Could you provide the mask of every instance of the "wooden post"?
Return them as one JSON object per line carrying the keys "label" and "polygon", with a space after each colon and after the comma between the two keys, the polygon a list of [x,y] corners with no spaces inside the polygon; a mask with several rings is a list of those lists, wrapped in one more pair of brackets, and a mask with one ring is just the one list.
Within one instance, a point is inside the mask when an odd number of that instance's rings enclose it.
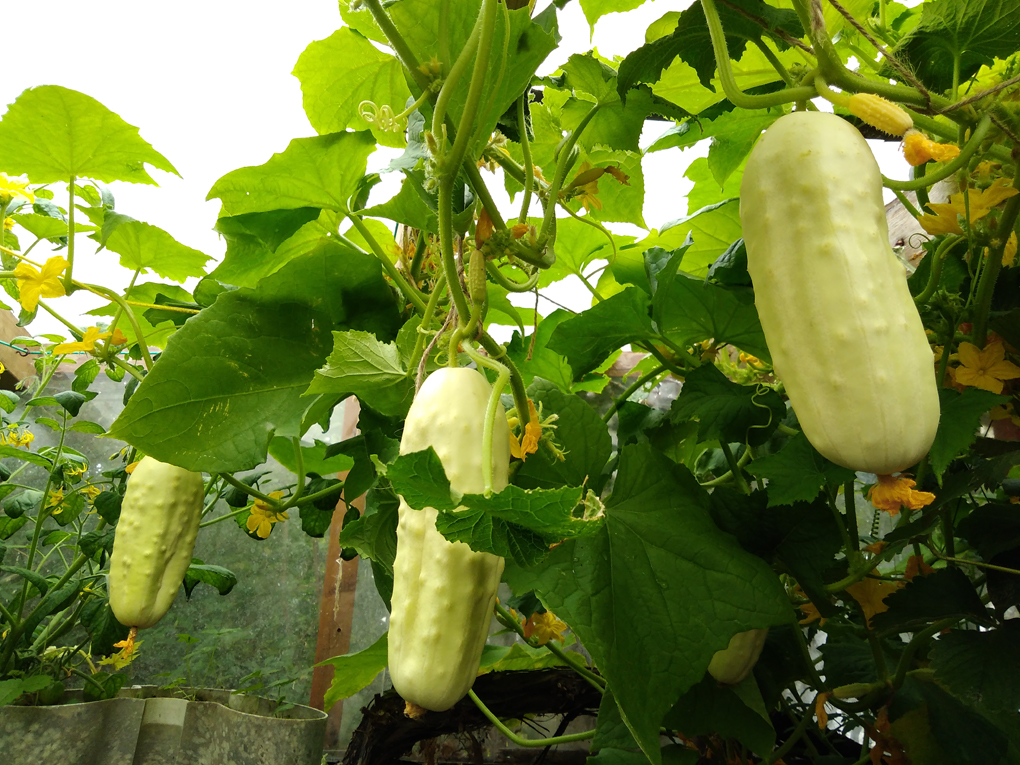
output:
{"label": "wooden post", "polygon": [[[320,608],[320,616],[315,659],[316,663],[349,652],[359,560],[341,561],[339,539],[345,507],[342,502],[338,502],[338,512],[334,513],[329,533],[329,543]],[[323,710],[325,693],[331,686],[334,670],[330,665],[313,669],[310,706]],[[330,709],[325,742],[326,750],[338,748],[343,705],[339,701]],[[344,402],[343,441],[357,434],[357,425],[360,408],[357,399],[352,396]],[[363,513],[365,497],[345,498]]]}

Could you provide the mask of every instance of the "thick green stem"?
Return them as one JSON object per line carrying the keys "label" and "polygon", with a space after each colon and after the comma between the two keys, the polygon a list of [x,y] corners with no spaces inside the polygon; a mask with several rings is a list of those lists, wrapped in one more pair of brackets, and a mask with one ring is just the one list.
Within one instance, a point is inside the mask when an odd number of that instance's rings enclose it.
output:
{"label": "thick green stem", "polygon": [[151,371],[154,363],[150,354],[145,336],[133,312],[122,297],[116,292],[100,285],[76,283],[76,285],[108,299],[117,304],[128,318],[132,326],[141,355],[147,371]]}
{"label": "thick green stem", "polygon": [[612,404],[606,413],[602,416],[603,422],[608,423],[621,406],[626,402],[633,393],[642,387],[650,380],[658,376],[667,370],[664,366],[659,365],[641,377],[623,391],[620,396],[613,400]]}
{"label": "thick green stem", "polygon": [[436,309],[442,294],[445,290],[446,284],[446,277],[445,272],[440,272],[439,276],[419,325],[418,334],[413,352],[408,367],[408,376],[414,375],[425,347],[425,336],[431,324]]}
{"label": "thick green stem", "polygon": [[944,264],[949,252],[962,238],[954,235],[949,235],[938,247],[932,256],[933,260],[930,266],[929,280],[923,291],[914,298],[915,304],[920,306],[927,303],[936,292],[941,279]]}
{"label": "thick green stem", "polygon": [[395,267],[359,216],[353,213],[347,212],[347,216],[369,246],[372,252],[381,263],[385,271],[407,300],[412,303],[419,313],[425,313],[425,302],[418,290],[414,289],[401,273]]}
{"label": "thick green stem", "polygon": [[960,620],[959,617],[950,617],[930,625],[922,631],[915,633],[901,655],[892,682],[893,689],[897,689],[901,687],[909,670],[918,649],[924,641],[956,624]]}
{"label": "thick green stem", "polygon": [[[1001,270],[1004,250],[1011,234],[1015,228],[1020,210],[1020,193],[1009,199],[998,222],[997,234],[998,242],[989,252],[976,295],[977,306],[973,326],[973,343],[979,348],[984,348],[987,338],[988,321],[996,281]],[[1018,166],[1014,177],[1013,188],[1020,190],[1020,165]]]}
{"label": "thick green stem", "polygon": [[814,87],[805,86],[789,88],[774,93],[762,95],[752,95],[744,93],[737,84],[730,62],[730,56],[726,44],[725,35],[714,0],[701,0],[715,56],[719,79],[727,99],[738,108],[753,109],[765,109],[802,100],[813,98],[816,94]]}
{"label": "thick green stem", "polygon": [[510,375],[510,384],[518,419],[522,430],[530,422],[530,412],[527,395],[522,376],[516,366],[506,354],[504,347],[496,342],[489,334],[483,331],[478,341],[491,359],[498,360],[508,368]]}
{"label": "thick green stem", "polygon": [[[485,367],[496,372],[497,379],[490,392],[483,428],[482,447],[482,467],[484,490],[485,496],[491,496],[494,490],[493,481],[493,439],[495,427],[495,421],[502,391],[509,379],[510,375],[509,369],[504,365],[479,353],[471,347],[470,342],[465,342],[463,346],[465,352],[479,368]],[[451,349],[451,356],[455,354]]]}
{"label": "thick green stem", "polygon": [[458,314],[458,324],[462,326],[467,324],[470,314],[468,303],[458,275],[454,248],[453,231],[452,194],[455,176],[444,176],[440,182],[438,193],[438,221],[442,264],[445,273],[450,294]]}
{"label": "thick green stem", "polygon": [[814,710],[809,704],[801,719],[783,744],[778,748],[772,752],[765,758],[765,762],[771,765],[777,762],[790,752],[794,746],[804,735],[814,715]]}
{"label": "thick green stem", "polygon": [[[76,178],[73,174],[70,179],[69,188],[68,223],[67,266],[64,273],[63,282],[64,291],[67,296],[74,292],[75,286],[73,279],[73,270],[75,250],[75,227],[74,223],[75,207],[75,186]],[[2,225],[2,220],[0,220],[0,225]]]}
{"label": "thick green stem", "polygon": [[465,157],[468,143],[473,133],[473,127],[484,90],[494,34],[498,0],[482,0],[479,20],[481,27],[479,32],[473,72],[464,109],[457,130],[457,134],[452,148],[444,159],[444,169],[449,168],[448,172],[455,175]]}
{"label": "thick green stem", "polygon": [[[548,641],[544,647],[563,661],[601,693],[605,693],[605,679],[591,671],[585,666],[580,666],[575,660],[552,641]],[[538,647],[533,641],[525,637],[524,630],[521,624],[513,615],[497,602],[495,606],[498,621],[518,634],[525,642],[534,647]],[[581,657],[577,655],[577,659],[583,661]]]}
{"label": "thick green stem", "polygon": [[535,286],[540,278],[541,272],[537,271],[529,277],[526,282],[518,283],[513,281],[501,273],[497,265],[492,261],[487,261],[486,266],[486,270],[489,275],[494,281],[505,289],[511,292],[527,292],[532,290]]}
{"label": "thick green stem", "polygon": [[742,494],[751,494],[750,489],[743,475],[740,467],[732,452],[725,438],[719,441],[721,449],[733,475],[735,481]]}
{"label": "thick green stem", "polygon": [[421,275],[421,269],[423,264],[425,253],[427,252],[428,238],[426,232],[423,230],[419,232],[414,255],[409,268],[412,279],[419,280]]}
{"label": "thick green stem", "polygon": [[991,125],[991,118],[986,114],[981,118],[970,139],[961,150],[959,155],[953,160],[932,173],[907,181],[897,181],[883,177],[883,185],[890,189],[904,191],[915,190],[929,187],[940,181],[950,177],[960,170],[966,167],[970,159],[979,148],[988,132]]}
{"label": "thick green stem", "polygon": [[[447,111],[454,90],[466,72],[476,51],[479,40],[480,29],[483,19],[480,13],[470,34],[461,52],[449,71],[444,81],[435,103],[432,124],[432,132],[438,142],[442,145],[443,132],[447,117]],[[466,110],[461,117],[468,115]]]}
{"label": "thick green stem", "polygon": [[525,91],[517,103],[518,130],[524,163],[524,194],[519,217],[519,223],[526,223],[532,196],[532,189],[534,182],[534,168],[529,138],[527,131],[527,124],[525,112],[526,99],[528,99],[530,88]]}
{"label": "thick green stem", "polygon": [[473,691],[469,690],[468,695],[487,719],[505,736],[518,746],[525,747],[546,747],[578,741],[589,740],[595,736],[595,730],[549,738],[537,739],[526,739],[514,733],[490,711]]}
{"label": "thick green stem", "polygon": [[382,7],[381,0],[363,0],[366,6],[397,56],[417,85],[423,90],[429,89],[432,80],[419,68],[419,63],[406,42]]}
{"label": "thick green stem", "polygon": [[549,187],[544,217],[538,240],[541,246],[545,245],[554,227],[555,212],[559,194],[571,163],[570,159],[574,148],[581,134],[600,109],[601,105],[597,103],[592,106],[560,148],[560,154],[554,173],[554,177]]}

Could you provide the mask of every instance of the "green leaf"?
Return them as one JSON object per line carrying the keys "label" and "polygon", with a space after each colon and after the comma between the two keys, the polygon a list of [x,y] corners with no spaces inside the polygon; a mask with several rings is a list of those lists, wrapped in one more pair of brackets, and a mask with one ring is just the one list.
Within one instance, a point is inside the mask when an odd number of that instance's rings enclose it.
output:
{"label": "green leaf", "polygon": [[[716,63],[705,15],[700,4],[694,4],[681,13],[673,33],[645,45],[628,55],[621,64],[619,86],[622,94],[639,82],[653,83],[660,80],[663,72],[677,57],[694,69],[702,87],[714,90],[712,80],[716,70]],[[779,10],[758,0],[737,0],[730,5],[718,5],[718,11],[726,36],[727,47],[731,60],[740,60],[749,41],[760,40],[765,30],[759,24],[742,14],[741,10],[763,21],[770,30],[782,29],[796,39],[805,35],[795,11],[788,9]],[[788,47],[780,38],[771,35],[767,38],[781,50]]]}
{"label": "green leaf", "polygon": [[368,157],[377,146],[370,131],[340,132],[323,136],[293,139],[284,152],[276,154],[262,166],[240,168],[217,180],[206,199],[220,198],[223,207],[221,215],[233,216],[251,213],[311,207],[341,212],[347,209],[348,199],[354,194],[365,171]]}
{"label": "green leaf", "polygon": [[659,725],[663,716],[681,694],[701,680],[712,655],[726,645],[735,632],[783,623],[790,620],[790,604],[776,576],[764,562],[741,550],[732,537],[719,531],[708,514],[708,497],[685,468],[674,465],[645,445],[624,448],[604,528],[595,536],[561,544],[538,566],[528,571],[507,564],[506,579],[515,593],[534,589],[546,607],[560,617],[579,636],[612,687],[631,732],[653,762],[659,761]]}
{"label": "green leaf", "polygon": [[534,670],[566,665],[564,662],[544,647],[534,647],[516,641],[511,647],[489,645],[485,646],[478,675],[494,672]]}
{"label": "green leaf", "polygon": [[315,371],[324,363],[331,346],[330,328],[340,322],[389,330],[397,317],[392,301],[367,300],[364,308],[355,301],[370,294],[390,296],[374,259],[333,243],[294,261],[254,289],[241,289],[225,293],[176,332],[150,374],[141,383],[109,431],[112,436],[132,443],[154,457],[190,469],[216,472],[246,470],[263,463],[271,437],[297,435],[310,400],[303,397]]}
{"label": "green leaf", "polygon": [[[18,214],[11,216],[17,224],[21,226],[38,238],[43,239],[50,239],[51,241],[66,240],[68,232],[68,223],[61,218],[34,213],[27,214]],[[75,228],[76,233],[86,233],[94,231],[95,227],[76,223]]]}
{"label": "green leaf", "polygon": [[611,688],[607,688],[601,701],[596,722],[596,732],[591,745],[591,752],[597,752],[602,749],[635,749],[639,748],[622,717]]}
{"label": "green leaf", "polygon": [[675,423],[696,418],[699,422],[699,440],[723,440],[729,443],[748,443],[754,447],[764,443],[786,415],[786,407],[778,393],[763,386],[745,386],[732,382],[712,364],[703,364],[687,374],[682,390],[671,406],[671,418]]}
{"label": "green leaf", "polygon": [[0,540],[8,540],[18,531],[28,523],[28,518],[23,516],[19,518],[12,518],[8,517],[0,518]]}
{"label": "green leaf", "polygon": [[138,131],[92,97],[53,84],[26,89],[10,106],[0,122],[0,167],[14,175],[25,174],[35,183],[45,184],[69,181],[72,177],[93,179],[105,182],[122,181],[156,185],[144,167],[146,163],[160,170],[179,175],[171,163],[139,136]]}
{"label": "green leaf", "polygon": [[959,454],[964,451],[976,440],[982,416],[992,408],[1009,400],[1009,396],[1002,396],[969,386],[961,393],[948,388],[943,388],[939,391],[941,415],[935,439],[929,452],[929,459],[933,470],[937,476],[941,477],[951,461]]}
{"label": "green leaf", "polygon": [[362,214],[376,218],[383,218],[438,235],[438,212],[423,199],[425,193],[416,180],[410,177],[405,177],[397,194],[386,202],[365,209]]}
{"label": "green leaf", "polygon": [[[739,206],[730,199],[713,199],[708,205],[697,208],[691,215],[665,223],[659,231],[660,238],[667,237],[678,245],[686,243],[690,244],[683,262],[685,273],[700,277],[707,275],[708,269],[741,233],[739,218]],[[673,249],[664,242],[655,242],[666,249]],[[687,201],[693,205],[693,191]]]}
{"label": "green leaf", "polygon": [[39,594],[45,596],[49,588],[49,583],[44,576],[35,571],[22,567],[4,565],[0,567],[1,571],[23,578],[37,590]]}
{"label": "green leaf", "polygon": [[947,765],[983,765],[1002,762],[1009,744],[1003,733],[983,717],[969,709],[961,702],[930,680],[909,674],[889,703],[890,733],[899,741],[903,742],[912,761],[925,761]]}
{"label": "green leaf", "polygon": [[349,28],[341,28],[325,39],[310,43],[299,58],[292,73],[301,82],[304,110],[315,131],[320,134],[341,132],[351,128],[355,130],[371,130],[380,144],[393,147],[405,146],[403,123],[395,130],[384,129],[384,125],[367,123],[361,114],[360,103],[371,101],[377,109],[388,107],[394,115],[402,113],[410,95],[399,60],[382,52],[359,33]]}
{"label": "green leaf", "polygon": [[950,90],[954,81],[954,67],[959,64],[959,82],[964,83],[984,65],[991,66],[994,58],[1006,59],[1017,50],[1016,40],[1020,34],[1020,6],[1010,0],[985,0],[981,3],[964,0],[936,0],[924,4],[920,21],[914,29],[893,51],[928,87],[940,92]]}
{"label": "green leaf", "polygon": [[525,386],[530,386],[534,378],[541,378],[553,383],[565,392],[570,392],[573,375],[571,368],[564,357],[548,348],[548,343],[555,329],[563,322],[570,319],[574,314],[562,309],[557,309],[541,321],[534,333],[523,337],[515,332],[507,346],[507,354],[521,373]]}
{"label": "green leaf", "polygon": [[[190,302],[192,296],[180,286],[149,282],[132,286],[124,296],[128,300],[151,304],[158,304],[162,301]],[[164,348],[170,336],[177,330],[177,326],[170,320],[165,319],[154,311],[142,311],[134,313],[144,337],[144,341],[148,347]],[[124,321],[118,326],[131,345],[136,344],[138,340],[134,328],[130,322]],[[89,311],[87,315],[102,316],[113,316],[119,308],[116,304],[111,303],[105,306]]]}
{"label": "green leaf", "polygon": [[931,622],[950,617],[966,618],[984,624],[992,624],[991,615],[983,605],[973,585],[964,573],[957,568],[950,567],[922,576],[916,576],[901,589],[890,594],[883,600],[889,609],[872,617],[872,626],[881,631],[907,632]]}
{"label": "green leaf", "polygon": [[[590,225],[573,218],[557,219],[555,248],[556,262],[553,267],[542,272],[537,287],[543,288],[572,274],[583,275],[588,266],[597,259],[611,259],[612,247],[605,233]],[[634,237],[613,235],[618,246],[632,242]],[[531,224],[540,225],[540,220],[530,219]],[[599,183],[606,183],[606,175]]]}
{"label": "green leaf", "polygon": [[329,393],[337,395],[355,394],[367,405],[384,414],[397,415],[406,413],[414,395],[414,379],[408,375],[396,343],[382,343],[372,333],[353,331],[333,333],[333,348],[324,366],[316,370],[314,378],[308,389],[308,393]]}
{"label": "green leaf", "polygon": [[51,684],[52,680],[48,675],[43,674],[25,678],[19,677],[0,681],[0,707],[11,704],[24,694],[38,692]]}
{"label": "green leaf", "polygon": [[197,559],[193,559],[186,572],[183,582],[186,598],[190,599],[193,590],[200,583],[205,583],[216,588],[221,596],[228,595],[237,583],[237,576],[227,569],[219,566],[205,564]]}
{"label": "green leaf", "polygon": [[768,507],[765,492],[755,491],[748,496],[726,487],[720,487],[713,491],[711,502],[712,516],[719,528],[735,536],[743,548],[770,563],[778,563],[796,578],[808,596],[824,615],[835,614],[829,595],[825,590],[826,575],[835,564],[835,557],[842,546],[842,536],[825,499],[810,504],[798,503],[792,506]]}
{"label": "green leaf", "polygon": [[[487,141],[499,119],[524,91],[540,64],[555,47],[559,39],[555,9],[547,9],[532,19],[528,6],[506,12],[497,11],[483,98],[475,114],[475,135],[483,137],[482,142]],[[419,62],[427,63],[434,57],[448,67],[460,54],[460,45],[469,39],[480,8],[476,0],[453,0],[442,8],[430,0],[404,0],[387,8],[395,26]],[[458,124],[464,106],[471,77],[463,77],[454,89],[449,104],[449,116]],[[450,52],[441,50],[440,40],[457,41]],[[442,13],[446,14],[445,25],[440,18]],[[441,26],[445,26],[447,32],[440,34]],[[502,51],[508,51],[505,60]]]}
{"label": "green leaf", "polygon": [[92,502],[99,516],[112,526],[116,524],[119,519],[122,502],[122,495],[116,491],[110,490],[105,490],[98,495]]}
{"label": "green leaf", "polygon": [[590,32],[593,33],[597,20],[608,13],[623,13],[637,8],[643,4],[645,0],[581,0],[580,4],[590,28]]}
{"label": "green leaf", "polygon": [[75,422],[70,426],[69,431],[85,433],[96,435],[105,435],[106,431],[105,428],[97,423],[86,420],[80,420]]}
{"label": "green leaf", "polygon": [[33,489],[26,489],[15,495],[7,497],[3,503],[3,508],[6,515],[11,518],[20,518],[27,512],[35,511],[39,506],[43,496],[43,492]]}
{"label": "green leaf", "polygon": [[[315,473],[321,476],[327,476],[348,470],[353,466],[354,460],[349,456],[342,454],[326,457],[329,445],[315,438],[314,445],[308,446],[303,441],[300,445],[304,470],[306,474]],[[297,473],[297,464],[293,442],[288,438],[277,437],[270,442],[269,453],[282,465],[293,473]]]}
{"label": "green leaf", "polygon": [[518,471],[514,482],[525,488],[557,488],[563,486],[585,486],[599,492],[606,478],[602,473],[612,453],[612,441],[606,425],[592,406],[579,396],[565,393],[549,382],[537,379],[528,387],[528,395],[541,409],[541,417],[557,415],[553,439],[566,456],[560,460],[541,444],[538,452],[530,455]]}
{"label": "green leaf", "polygon": [[789,505],[799,502],[809,502],[815,499],[824,486],[843,484],[853,480],[856,473],[829,461],[817,452],[801,432],[787,442],[778,452],[756,459],[746,467],[748,473],[768,480],[768,506]]}
{"label": "green leaf", "polygon": [[324,708],[328,711],[338,701],[348,698],[369,685],[386,666],[388,661],[388,633],[384,633],[376,642],[362,651],[328,659],[315,666],[331,665],[335,669],[331,685],[324,696]]}
{"label": "green leaf", "polygon": [[407,454],[401,454],[387,469],[386,476],[390,481],[395,492],[404,498],[409,507],[420,510],[431,507],[441,511],[454,510],[459,504],[451,498],[451,488],[441,461],[432,446],[424,450]]}
{"label": "green leaf", "polygon": [[353,547],[361,557],[369,559],[380,566],[392,582],[393,562],[396,550],[396,534],[399,500],[391,493],[373,489],[366,494],[366,511],[356,520],[344,523],[339,542],[342,547]]}
{"label": "green leaf", "polygon": [[959,698],[982,709],[1015,713],[1020,706],[1020,688],[1014,680],[1020,671],[1020,625],[1014,620],[1006,620],[995,629],[987,631],[968,631],[956,629],[940,637],[931,653],[931,666],[939,683],[946,686]]}
{"label": "green leaf", "polygon": [[254,287],[258,281],[280,269],[291,260],[312,251],[330,240],[337,215],[331,211],[308,207],[219,218],[214,228],[226,239],[227,246],[224,260],[211,272],[210,277],[224,283],[241,287]]}
{"label": "green leaf", "polygon": [[102,566],[104,561],[103,556],[112,556],[116,528],[108,527],[101,530],[93,531],[82,535],[79,546],[84,554],[96,561]]}
{"label": "green leaf", "polygon": [[688,690],[666,715],[663,723],[668,729],[680,731],[687,737],[716,735],[724,739],[735,739],[755,753],[764,756],[774,748],[776,736],[753,675],[749,676],[735,687],[721,686],[707,674],[702,681]]}
{"label": "green leaf", "polygon": [[611,353],[627,344],[650,338],[654,335],[649,314],[650,300],[641,289],[628,288],[557,326],[548,344],[549,348],[567,358],[576,380],[593,369]]}
{"label": "green leaf", "polygon": [[344,493],[347,498],[359,497],[375,485],[376,479],[376,473],[374,465],[371,460],[364,434],[327,446],[325,453],[327,459],[331,458],[336,455],[343,455],[349,458],[353,463],[346,477]]}
{"label": "green leaf", "polygon": [[188,277],[205,275],[204,265],[210,257],[180,243],[164,230],[140,221],[128,219],[116,228],[105,242],[107,249],[120,255],[120,264],[130,270],[141,270],[145,274],[149,268],[159,276],[183,283]]}
{"label": "green leaf", "polygon": [[988,561],[998,554],[1020,546],[1020,516],[1015,505],[990,502],[973,509],[968,516],[960,521],[957,527],[957,533],[971,544],[979,553],[984,560]]}
{"label": "green leaf", "polygon": [[87,401],[95,397],[95,393],[86,394],[71,390],[58,393],[53,397],[60,406],[69,414],[73,417],[77,416],[82,405]]}

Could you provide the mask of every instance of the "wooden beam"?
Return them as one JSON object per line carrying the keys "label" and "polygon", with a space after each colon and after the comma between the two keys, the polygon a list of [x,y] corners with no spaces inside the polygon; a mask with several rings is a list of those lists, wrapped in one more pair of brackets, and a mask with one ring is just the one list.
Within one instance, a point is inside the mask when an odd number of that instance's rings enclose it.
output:
{"label": "wooden beam", "polygon": [[[320,607],[319,626],[315,658],[316,663],[349,652],[359,560],[341,561],[340,554],[339,536],[346,507],[343,501],[339,501],[329,531],[329,542]],[[310,707],[324,709],[324,697],[332,682],[334,670],[330,665],[313,669]],[[338,702],[329,710],[325,746],[326,750],[338,748],[343,702]],[[350,397],[344,402],[344,420],[341,439],[346,440],[356,435],[360,408],[357,399]],[[363,495],[356,498],[343,497],[363,513],[365,499]],[[339,478],[346,479],[346,473],[341,473]]]}

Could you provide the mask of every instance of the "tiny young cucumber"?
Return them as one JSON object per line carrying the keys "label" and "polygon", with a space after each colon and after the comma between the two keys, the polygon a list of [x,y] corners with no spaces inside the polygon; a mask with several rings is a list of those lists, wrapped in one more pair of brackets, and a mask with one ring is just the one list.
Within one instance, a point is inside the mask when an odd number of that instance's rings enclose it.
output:
{"label": "tiny young cucumber", "polygon": [[865,140],[855,128],[836,115],[822,112],[796,112],[778,119],[760,138],[747,163],[741,186],[740,213],[755,301],[777,376],[782,379],[805,436],[823,456],[847,469],[889,475],[917,463],[931,447],[939,423],[940,409],[931,351],[900,264],[889,245],[879,166]]}
{"label": "tiny young cucumber", "polygon": [[768,634],[768,629],[754,629],[734,635],[726,648],[715,653],[708,667],[709,674],[720,683],[727,685],[735,685],[740,683],[750,674],[762,651]]}
{"label": "tiny young cucumber", "polygon": [[109,602],[115,616],[122,625],[142,629],[153,626],[166,614],[174,600],[190,564],[203,508],[204,485],[200,474],[144,457],[136,466],[128,481],[116,530],[109,574]]}
{"label": "tiny young cucumber", "polygon": [[[502,557],[472,551],[465,543],[447,541],[436,529],[437,510],[430,508],[412,508],[400,498],[388,647],[389,669],[394,688],[410,704],[431,711],[446,711],[467,694],[477,674],[504,565]],[[453,490],[462,494],[483,492],[482,443],[484,423],[491,387],[479,371],[467,368],[443,368],[428,376],[409,409],[399,449],[402,455],[432,447],[440,458]],[[496,413],[492,453],[493,490],[498,492],[508,484],[509,430],[501,405]]]}

